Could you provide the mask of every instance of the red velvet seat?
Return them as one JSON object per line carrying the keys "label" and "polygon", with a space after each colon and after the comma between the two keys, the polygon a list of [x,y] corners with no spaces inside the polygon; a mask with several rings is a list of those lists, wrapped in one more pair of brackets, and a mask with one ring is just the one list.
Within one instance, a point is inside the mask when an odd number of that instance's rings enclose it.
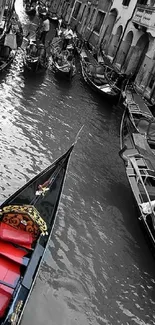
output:
{"label": "red velvet seat", "polygon": [[[20,264],[13,262],[6,258],[2,256],[0,256],[0,282],[4,281],[2,282],[6,283],[6,285],[2,284],[0,284],[0,317],[3,317],[8,306],[10,302],[14,289],[16,286],[20,278]],[[12,288],[8,287],[7,284],[11,285],[14,287]]]}
{"label": "red velvet seat", "polygon": [[11,226],[2,222],[0,224],[0,238],[1,240],[14,243],[20,246],[22,246],[26,248],[31,249],[32,244],[34,239],[33,238],[31,233],[18,229],[14,228]]}
{"label": "red velvet seat", "polygon": [[22,265],[26,265],[25,266],[29,263],[28,262],[29,259],[24,256],[27,254],[27,251],[23,249],[19,248],[18,248],[7,242],[3,241],[0,238],[0,255],[1,255],[8,258],[13,261]]}
{"label": "red velvet seat", "polygon": [[14,290],[10,289],[10,292],[9,292],[4,289],[4,285],[3,288],[1,285],[0,287],[0,318],[2,318],[3,317],[8,306],[10,302],[12,295],[13,291]]}
{"label": "red velvet seat", "polygon": [[[29,259],[24,255],[28,254],[26,249],[31,249],[32,244],[34,239],[32,236],[32,234],[23,230],[14,228],[11,226],[3,222],[0,222],[0,319],[4,316],[7,309],[9,305],[15,288],[21,276],[21,265],[27,266]],[[14,246],[13,244],[17,244],[19,247]]]}

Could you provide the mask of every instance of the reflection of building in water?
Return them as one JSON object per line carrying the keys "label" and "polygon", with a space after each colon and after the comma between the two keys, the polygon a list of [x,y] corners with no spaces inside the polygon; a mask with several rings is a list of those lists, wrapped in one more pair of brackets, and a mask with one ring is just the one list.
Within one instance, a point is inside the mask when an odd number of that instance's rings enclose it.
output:
{"label": "reflection of building in water", "polygon": [[111,1],[93,0],[89,1],[83,0],[74,0],[70,1],[66,0],[53,0],[51,7],[58,15],[62,15],[64,20],[71,23],[72,27],[76,26],[79,34],[84,38],[96,49],[100,47],[103,54],[107,56],[114,65],[121,71],[131,75],[141,93],[147,97],[155,100],[155,53],[155,27],[154,23],[155,19],[155,0],[115,0]]}

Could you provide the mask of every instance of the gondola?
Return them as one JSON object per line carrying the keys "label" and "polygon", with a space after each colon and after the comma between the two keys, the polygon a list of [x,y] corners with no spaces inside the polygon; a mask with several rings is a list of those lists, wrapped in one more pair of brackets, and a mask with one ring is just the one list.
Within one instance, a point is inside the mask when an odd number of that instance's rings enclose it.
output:
{"label": "gondola", "polygon": [[149,114],[143,115],[139,112],[141,111],[134,110],[134,104],[132,108],[131,106],[130,109],[127,105],[124,110],[121,122],[121,126],[120,131],[121,129],[120,136],[120,145],[121,149],[123,148],[124,144],[124,139],[126,140],[125,141],[133,144],[133,138],[132,134],[135,133],[139,133],[143,135],[145,137],[148,144],[151,150],[155,153],[155,118]]}
{"label": "gondola", "polygon": [[72,79],[76,72],[75,60],[73,52],[74,52],[74,48],[73,44],[69,44],[66,49],[67,50],[63,50],[63,39],[60,37],[56,37],[53,41],[51,45],[51,55],[49,61],[49,67],[58,77],[63,78],[70,80]]}
{"label": "gondola", "polygon": [[155,214],[154,210],[155,204],[155,150],[155,136],[154,138],[155,131],[155,127],[150,133],[150,138],[146,135],[140,133],[132,122],[129,117],[128,110],[126,109],[123,114],[120,131],[120,155],[124,162],[127,176],[138,210],[138,218],[142,223],[146,232],[149,236],[150,242],[154,249],[155,247]]}
{"label": "gondola", "polygon": [[74,75],[75,75],[76,71],[75,62],[74,64],[73,59],[71,63],[71,61],[66,62],[66,63],[61,65],[56,59],[52,59],[51,57],[51,63],[53,70],[58,77],[63,78],[70,80],[71,80]]}
{"label": "gondola", "polygon": [[80,61],[81,65],[82,75],[86,83],[95,91],[99,94],[107,98],[108,99],[113,101],[120,98],[121,94],[121,92],[123,89],[125,84],[124,83],[126,79],[126,78],[125,74],[120,74],[118,73],[113,69],[108,66],[97,64],[91,61],[85,52],[85,51],[82,50],[80,54]]}
{"label": "gondola", "polygon": [[144,135],[146,138],[151,149],[154,150],[155,148],[155,119],[147,105],[143,99],[140,94],[137,93],[135,88],[133,87],[135,86],[128,84],[125,88],[124,95],[125,93],[124,108],[125,108],[121,124],[122,124],[122,130],[128,129],[129,134],[131,129]]}
{"label": "gondola", "polygon": [[128,110],[130,118],[137,129],[139,130],[137,125],[138,125],[140,120],[142,120],[146,122],[142,124],[149,124],[150,121],[154,120],[154,117],[151,111],[145,101],[142,97],[136,90],[133,83],[130,83],[126,85],[124,91],[124,100],[123,104]]}
{"label": "gondola", "polygon": [[36,42],[31,41],[24,51],[23,60],[24,67],[24,71],[27,71],[33,73],[39,73],[43,72],[47,69],[48,65],[48,58],[46,52],[46,47],[42,44],[38,44],[37,46]]}
{"label": "gondola", "polygon": [[[13,61],[16,55],[18,49],[21,45],[23,40],[23,32],[21,24],[18,17],[16,13],[14,12],[12,15],[11,19],[8,22],[8,28],[3,30],[0,39],[0,72],[8,68]],[[9,33],[8,31],[9,29]]]}
{"label": "gondola", "polygon": [[39,268],[52,233],[56,217],[56,214],[63,187],[69,159],[75,143],[74,143],[65,154],[64,154],[51,165],[35,177],[0,205],[0,250],[1,254],[0,259],[0,325],[15,325],[19,324],[27,302],[31,292],[38,273]]}

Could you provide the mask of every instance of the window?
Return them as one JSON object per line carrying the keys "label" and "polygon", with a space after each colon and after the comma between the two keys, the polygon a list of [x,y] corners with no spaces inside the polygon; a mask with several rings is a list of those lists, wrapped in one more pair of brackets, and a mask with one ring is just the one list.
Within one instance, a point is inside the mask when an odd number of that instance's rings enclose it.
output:
{"label": "window", "polygon": [[123,0],[122,5],[127,6],[129,5],[130,1],[131,0]]}
{"label": "window", "polygon": [[94,31],[98,33],[100,33],[100,30],[104,20],[105,14],[104,12],[98,11],[98,12],[95,24]]}
{"label": "window", "polygon": [[75,7],[73,13],[73,17],[76,19],[78,15],[81,5],[81,3],[80,2],[76,2]]}

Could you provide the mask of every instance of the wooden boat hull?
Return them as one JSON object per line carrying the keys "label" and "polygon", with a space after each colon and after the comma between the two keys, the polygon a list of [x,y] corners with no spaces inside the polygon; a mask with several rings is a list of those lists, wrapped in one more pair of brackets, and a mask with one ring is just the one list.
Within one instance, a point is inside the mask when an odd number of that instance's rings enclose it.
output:
{"label": "wooden boat hull", "polygon": [[[28,254],[29,261],[26,267],[22,269],[18,283],[15,288],[9,305],[4,316],[0,320],[0,325],[8,325],[12,324],[17,325],[19,324],[34,284],[47,246],[55,223],[57,209],[62,191],[70,155],[74,146],[73,144],[68,151],[38,175],[31,180],[9,198],[1,205],[1,211],[5,209],[9,206],[22,207],[29,205],[35,207],[46,223],[48,234],[46,232],[45,236],[39,236],[35,244],[34,250]],[[0,262],[0,269],[1,267],[1,260]]]}

